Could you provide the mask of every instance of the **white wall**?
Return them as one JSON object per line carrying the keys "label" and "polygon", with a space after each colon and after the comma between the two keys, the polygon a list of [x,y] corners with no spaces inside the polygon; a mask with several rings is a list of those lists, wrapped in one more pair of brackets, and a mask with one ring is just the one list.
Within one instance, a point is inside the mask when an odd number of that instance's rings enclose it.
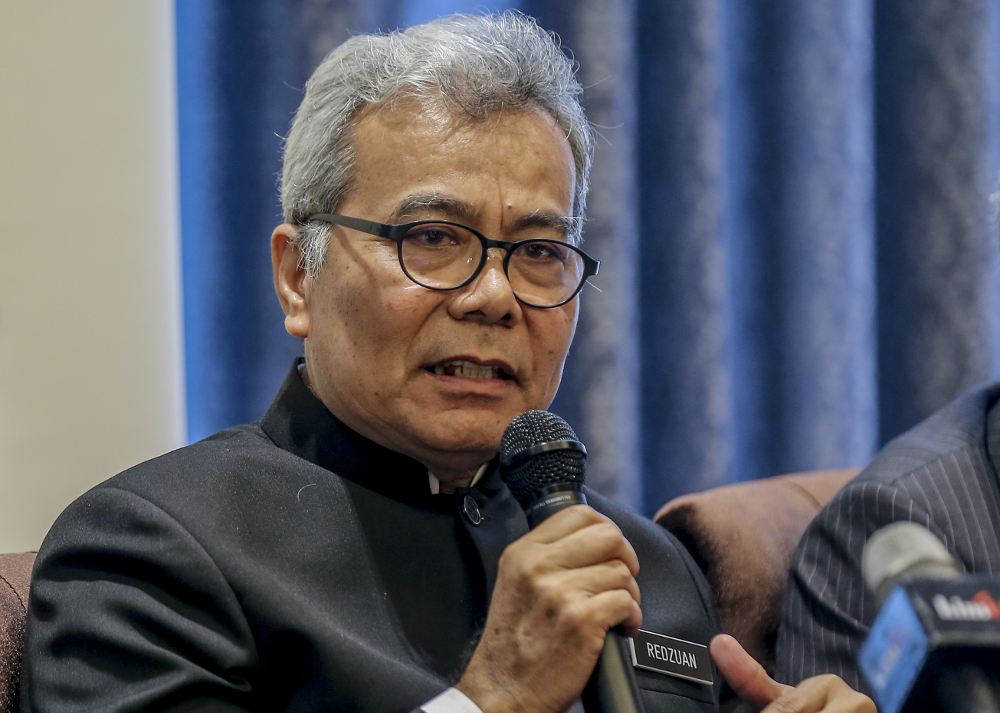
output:
{"label": "white wall", "polygon": [[169,0],[1,0],[0,5],[0,443],[0,552],[36,549],[59,511],[86,489],[129,466],[182,444],[184,438],[176,169],[173,7]]}

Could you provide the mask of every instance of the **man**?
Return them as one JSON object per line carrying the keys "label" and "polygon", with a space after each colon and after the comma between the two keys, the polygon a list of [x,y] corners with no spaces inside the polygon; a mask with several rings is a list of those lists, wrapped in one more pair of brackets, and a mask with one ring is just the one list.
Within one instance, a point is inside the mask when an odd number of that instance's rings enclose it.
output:
{"label": "man", "polygon": [[[719,629],[708,589],[689,556],[662,530],[591,493],[593,507],[571,507],[528,533],[524,515],[498,477],[495,458],[503,429],[520,412],[547,407],[555,393],[578,316],[577,293],[597,265],[578,248],[592,146],[571,66],[552,39],[522,15],[454,17],[383,37],[357,36],[333,52],[314,73],[287,141],[282,189],[286,222],[271,235],[275,283],[289,333],[304,338],[305,359],[294,367],[262,421],[227,431],[125,472],[86,494],[61,516],[39,554],[32,591],[23,692],[27,710],[287,710],[566,711],[581,695],[610,627],[640,628],[705,645]],[[829,699],[858,708],[870,703],[828,676],[793,690],[770,681],[733,640],[722,637],[714,643],[715,658],[736,689],[759,708],[774,699],[816,710]],[[667,674],[637,672],[648,710],[712,710],[722,702],[721,680],[707,686]]]}
{"label": "man", "polygon": [[867,468],[832,499],[808,527],[794,555],[778,637],[776,678],[788,682],[823,673],[835,673],[857,690],[869,692],[871,688],[859,670],[856,657],[880,608],[866,586],[861,570],[861,554],[867,539],[877,530],[896,521],[912,521],[927,528],[944,543],[953,557],[969,573],[1000,573],[1000,476],[996,465],[1000,460],[1000,385],[996,384],[971,390],[905,434],[889,443]]}

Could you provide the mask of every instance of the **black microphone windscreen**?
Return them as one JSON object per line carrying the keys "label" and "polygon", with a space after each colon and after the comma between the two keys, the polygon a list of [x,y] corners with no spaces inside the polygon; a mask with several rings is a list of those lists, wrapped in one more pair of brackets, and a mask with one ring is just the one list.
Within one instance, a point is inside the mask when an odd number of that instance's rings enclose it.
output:
{"label": "black microphone windscreen", "polygon": [[573,449],[555,450],[528,457],[505,468],[504,464],[516,461],[518,455],[531,448],[547,443],[577,441],[577,435],[565,420],[551,412],[537,410],[526,412],[515,418],[507,428],[502,438],[500,449],[501,468],[504,472],[504,479],[514,496],[519,499],[548,486],[563,483],[583,483],[585,476],[585,451]]}

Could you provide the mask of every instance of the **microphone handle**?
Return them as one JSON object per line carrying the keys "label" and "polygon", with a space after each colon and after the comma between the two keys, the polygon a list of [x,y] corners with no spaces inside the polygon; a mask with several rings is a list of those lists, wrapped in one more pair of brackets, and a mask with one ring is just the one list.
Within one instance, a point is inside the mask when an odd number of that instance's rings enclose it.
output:
{"label": "microphone handle", "polygon": [[[644,713],[641,698],[624,631],[619,625],[607,632],[601,654],[581,698],[586,713]],[[522,503],[531,529],[555,513],[577,504],[587,504],[586,497],[582,490],[582,484],[573,482],[553,485],[534,492],[530,500]]]}
{"label": "microphone handle", "polygon": [[582,490],[582,484],[575,482],[565,482],[556,484],[542,488],[531,493],[529,497],[521,501],[530,529],[534,529],[544,520],[560,511],[577,504],[587,504],[586,497]]}
{"label": "microphone handle", "polygon": [[644,713],[634,669],[630,664],[631,658],[624,632],[619,625],[608,631],[602,651],[597,664],[582,696],[585,711],[603,713]]}

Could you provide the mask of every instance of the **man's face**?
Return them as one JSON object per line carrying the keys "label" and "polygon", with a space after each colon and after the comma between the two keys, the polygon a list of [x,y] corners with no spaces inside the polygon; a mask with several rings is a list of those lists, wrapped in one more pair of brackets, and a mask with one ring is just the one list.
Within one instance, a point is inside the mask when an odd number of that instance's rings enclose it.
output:
{"label": "man's face", "polygon": [[[484,269],[470,285],[451,291],[433,291],[410,282],[398,265],[396,243],[334,225],[324,267],[315,280],[300,275],[301,308],[286,308],[286,328],[304,338],[310,386],[335,416],[366,437],[422,461],[443,481],[459,481],[496,453],[504,428],[522,411],[547,408],[557,389],[577,319],[578,301],[549,310],[519,304],[502,269],[503,251],[494,248]],[[365,113],[356,126],[354,186],[337,213],[384,223],[398,223],[423,219],[447,219],[466,224],[493,238],[512,242],[530,237],[566,237],[530,218],[537,215],[571,216],[575,170],[566,136],[543,111],[505,114],[482,122],[456,119],[441,109],[405,102],[393,108]]]}

